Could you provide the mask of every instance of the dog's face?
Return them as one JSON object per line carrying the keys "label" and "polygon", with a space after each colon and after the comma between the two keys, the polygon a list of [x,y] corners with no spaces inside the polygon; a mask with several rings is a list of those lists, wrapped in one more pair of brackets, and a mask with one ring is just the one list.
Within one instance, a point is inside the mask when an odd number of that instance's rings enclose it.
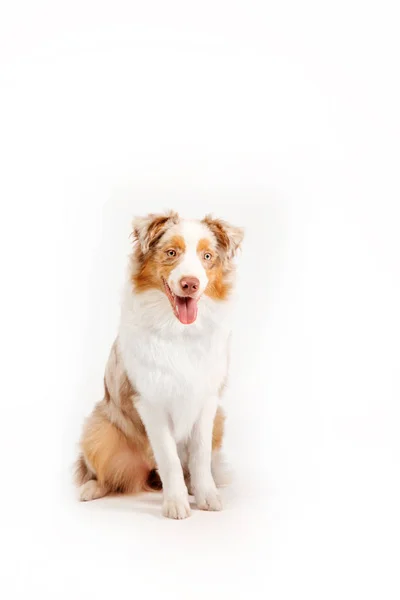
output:
{"label": "dog's face", "polygon": [[191,221],[181,220],[175,212],[164,215],[152,215],[134,220],[133,233],[137,243],[134,256],[136,265],[133,276],[133,282],[138,293],[151,289],[157,289],[163,292],[168,299],[173,313],[180,322],[188,325],[194,323],[197,317],[199,300],[203,294],[220,301],[225,300],[228,296],[232,287],[233,265],[232,260],[243,238],[243,230],[232,226],[222,221],[206,217],[201,221]]}

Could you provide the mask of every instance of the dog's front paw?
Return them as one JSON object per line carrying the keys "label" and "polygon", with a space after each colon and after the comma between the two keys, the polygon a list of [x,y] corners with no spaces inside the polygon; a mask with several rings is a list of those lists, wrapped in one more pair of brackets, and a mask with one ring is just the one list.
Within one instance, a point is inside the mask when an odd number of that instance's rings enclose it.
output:
{"label": "dog's front paw", "polygon": [[171,496],[164,499],[163,506],[163,515],[168,518],[177,519],[184,519],[190,516],[191,512],[187,495],[182,497]]}
{"label": "dog's front paw", "polygon": [[195,498],[197,506],[200,510],[215,511],[222,511],[222,504],[221,499],[216,488],[212,487],[204,490],[200,490],[195,493]]}

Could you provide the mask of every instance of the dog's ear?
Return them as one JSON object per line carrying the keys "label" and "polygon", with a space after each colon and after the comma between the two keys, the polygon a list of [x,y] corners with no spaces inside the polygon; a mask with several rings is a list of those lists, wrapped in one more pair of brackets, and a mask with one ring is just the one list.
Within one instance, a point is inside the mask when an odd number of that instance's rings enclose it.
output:
{"label": "dog's ear", "polygon": [[244,237],[244,230],[241,228],[233,226],[222,220],[218,219],[214,219],[211,215],[207,215],[202,222],[209,227],[209,228],[215,236],[219,247],[226,255],[228,259],[231,259],[239,248]]}
{"label": "dog's ear", "polygon": [[167,229],[170,226],[179,222],[179,215],[175,212],[171,211],[164,214],[150,214],[144,217],[135,217],[133,221],[133,238],[138,243],[143,254],[147,253],[152,246],[156,243]]}

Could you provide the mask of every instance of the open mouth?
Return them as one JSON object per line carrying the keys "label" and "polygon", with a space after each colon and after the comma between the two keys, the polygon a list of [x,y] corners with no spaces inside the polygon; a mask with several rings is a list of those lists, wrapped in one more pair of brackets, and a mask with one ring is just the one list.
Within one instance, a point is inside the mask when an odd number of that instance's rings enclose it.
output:
{"label": "open mouth", "polygon": [[190,297],[183,297],[175,295],[164,278],[163,279],[166,294],[170,302],[172,308],[175,315],[182,324],[190,324],[194,323],[197,317],[198,306],[197,305],[198,299]]}

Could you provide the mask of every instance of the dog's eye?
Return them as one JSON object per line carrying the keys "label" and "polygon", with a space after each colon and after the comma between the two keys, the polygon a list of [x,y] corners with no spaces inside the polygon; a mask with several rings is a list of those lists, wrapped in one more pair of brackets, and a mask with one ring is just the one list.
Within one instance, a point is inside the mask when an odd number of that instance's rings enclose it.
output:
{"label": "dog's eye", "polygon": [[170,249],[167,251],[167,255],[170,257],[175,257],[176,255],[176,251],[174,249]]}
{"label": "dog's eye", "polygon": [[204,255],[204,259],[208,261],[209,259],[210,261],[212,257],[210,253],[205,253]]}

